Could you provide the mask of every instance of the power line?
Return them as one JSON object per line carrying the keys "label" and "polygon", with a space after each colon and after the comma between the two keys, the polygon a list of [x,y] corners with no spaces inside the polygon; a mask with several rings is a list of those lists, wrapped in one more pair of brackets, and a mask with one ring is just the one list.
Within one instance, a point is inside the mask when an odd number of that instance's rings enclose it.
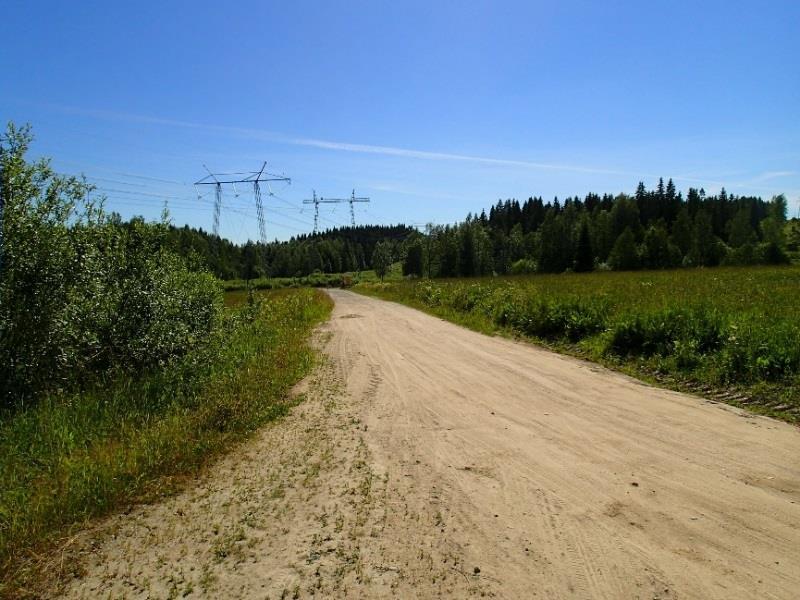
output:
{"label": "power line", "polygon": [[[221,184],[229,180],[234,188],[234,197],[225,199],[224,186],[220,185],[222,193],[217,197],[216,185],[213,193],[215,197],[212,201],[209,193],[196,193],[192,196],[175,195],[175,190],[169,190],[167,194],[159,192],[159,186],[154,184],[165,184],[185,189],[190,185],[184,182],[134,173],[72,161],[63,161],[99,170],[123,177],[139,180],[134,182],[93,175],[86,175],[87,180],[99,182],[95,185],[95,191],[115,206],[129,207],[156,208],[155,202],[166,199],[170,200],[170,206],[180,211],[198,211],[197,200],[210,203],[232,213],[236,213],[249,221],[253,221],[253,214],[236,209],[248,208],[247,203],[239,199],[240,193],[235,188],[235,183],[254,183],[268,181],[284,181],[291,184],[291,179],[281,176],[263,177],[270,174],[261,171],[228,173],[223,176],[216,174]],[[267,225],[272,225],[298,233],[305,233],[308,229],[302,229],[286,222],[266,217],[263,212],[266,208],[262,201],[262,211],[263,225],[259,225],[259,236],[264,244],[268,243],[265,230]],[[275,193],[270,189],[267,198],[274,197],[287,207],[272,206],[270,210],[305,212],[301,204],[294,203]],[[311,220],[304,220],[284,213],[281,217],[305,227],[311,227]],[[121,189],[108,184],[130,187],[137,189]],[[337,221],[324,219],[339,226]],[[219,235],[219,221],[215,232]],[[229,176],[237,176],[241,181]]]}
{"label": "power line", "polygon": [[[195,186],[195,192],[190,196],[189,183],[101,166],[71,161],[64,161],[109,173],[124,178],[130,178],[137,181],[127,181],[104,176],[86,175],[87,179],[95,182],[95,190],[103,194],[112,205],[154,207],[148,200],[159,201],[167,199],[170,206],[180,211],[197,211],[196,201],[200,201],[212,204],[212,210],[234,211],[238,208],[247,210],[253,205],[241,198],[241,190],[236,188],[236,182],[245,184],[267,181],[268,195],[261,200],[263,224],[275,224],[294,231],[304,232],[294,226],[267,218],[263,211],[282,211],[282,218],[307,227],[312,227],[311,219],[303,219],[300,215],[305,212],[304,203],[289,200],[271,190],[270,181],[284,181],[291,184],[291,179],[282,176],[264,177],[267,173],[252,171],[217,174],[214,182],[211,173]],[[313,229],[318,233],[323,222],[336,227],[345,227],[346,223],[321,213],[316,205]],[[337,200],[330,204],[349,203],[351,227],[355,224],[355,202],[366,202],[368,198],[356,197],[354,190],[351,197],[337,199],[323,198],[324,201]],[[214,185],[214,190],[207,193],[199,192],[199,186],[204,184]],[[265,205],[271,196],[286,206]],[[225,195],[225,188],[229,185],[233,187],[233,197]],[[218,214],[214,229],[219,236],[220,225]],[[301,214],[297,216],[288,215],[287,211],[297,211]],[[258,198],[256,198],[256,220],[258,220]],[[373,215],[370,211],[364,210],[365,214]],[[131,201],[138,197],[142,202]],[[166,190],[159,184],[165,184]]]}
{"label": "power line", "polygon": [[354,189],[350,198],[328,198],[318,197],[315,190],[312,190],[313,194],[312,199],[307,199],[303,200],[303,204],[313,204],[315,212],[314,217],[314,234],[318,233],[319,209],[319,204],[336,204],[348,202],[350,206],[351,222],[351,226],[355,227],[355,222],[354,203],[370,202],[370,198],[366,197],[356,197]]}
{"label": "power line", "polygon": [[85,177],[90,181],[100,181],[120,185],[124,185],[134,187],[140,187],[142,188],[147,187],[146,184],[140,183],[135,183],[127,182],[119,180],[100,177],[90,175]]}
{"label": "power line", "polygon": [[185,200],[190,199],[184,196],[184,197],[165,194],[160,194],[141,191],[125,190],[96,186],[96,190],[103,192],[126,194],[128,195],[149,197],[153,198],[162,199]]}
{"label": "power line", "polygon": [[235,185],[239,183],[244,184],[252,184],[256,207],[260,235],[262,243],[267,243],[263,203],[261,192],[261,182],[267,183],[273,181],[281,181],[291,184],[291,178],[280,176],[266,172],[266,160],[259,171],[227,173],[213,173],[204,165],[209,174],[196,182],[194,186],[205,185],[213,185],[215,189],[215,196],[213,230],[214,235],[219,235],[219,220],[222,203],[222,186],[231,184],[236,195]]}
{"label": "power line", "polygon": [[58,162],[76,165],[76,166],[99,170],[118,175],[131,178],[183,186],[188,186],[188,183],[179,181],[126,172],[117,170],[112,168],[64,159],[58,159]]}
{"label": "power line", "polygon": [[[301,205],[296,204],[284,199],[276,194],[272,193],[271,196],[275,197],[290,206],[295,210],[299,210],[302,214],[304,211]],[[323,216],[319,215],[317,210],[315,211],[318,215],[316,221],[323,220],[337,226],[345,226],[345,224],[339,221],[333,220]],[[305,223],[310,225],[310,221]]]}
{"label": "power line", "polygon": [[[123,206],[130,207],[138,207],[155,208],[156,206],[150,201],[144,200],[138,201],[134,198],[111,198],[117,203]],[[272,218],[266,218],[265,223],[275,225],[290,230],[301,233],[305,233],[305,230]],[[226,212],[232,212],[242,216],[252,222],[256,220],[252,213],[229,207],[225,207]],[[188,205],[184,204],[176,206],[178,209],[183,210],[197,211],[201,210],[195,205]],[[310,224],[301,222],[304,226]]]}
{"label": "power line", "polygon": [[[132,173],[101,166],[73,161],[63,161],[74,164],[111,173],[125,177],[130,177],[141,181],[132,182],[93,175],[86,175],[88,180],[105,183],[96,183],[95,189],[106,194],[120,194],[153,198],[154,199],[187,200],[190,198],[176,195],[176,190],[159,191],[159,186],[152,183],[162,183],[181,188],[187,188],[190,184],[174,180],[149,176],[138,173]],[[287,207],[272,206],[269,210],[278,210],[282,211],[293,210],[301,213],[306,212],[301,204],[288,200],[272,190],[270,185],[268,196],[263,199],[265,203],[269,197],[274,197]],[[224,185],[222,191],[221,206],[227,210],[231,206],[244,206],[237,202],[241,194],[235,188],[233,198],[225,198]],[[345,226],[341,221],[320,216],[319,220],[324,221],[336,226]],[[311,221],[294,218],[285,215],[285,217],[304,225],[311,226]],[[194,197],[198,199],[205,198],[212,203],[216,201],[208,198],[209,194],[196,193]],[[113,184],[137,188],[137,190],[130,190],[111,187],[107,184]],[[226,175],[237,175],[252,176],[253,172],[234,172]],[[118,198],[108,198],[116,203]]]}

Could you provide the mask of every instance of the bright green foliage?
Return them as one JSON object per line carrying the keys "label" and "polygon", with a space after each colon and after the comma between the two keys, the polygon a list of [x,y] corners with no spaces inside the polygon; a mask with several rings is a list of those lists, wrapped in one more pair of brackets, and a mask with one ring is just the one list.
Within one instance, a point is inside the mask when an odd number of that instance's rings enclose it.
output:
{"label": "bright green foliage", "polygon": [[555,339],[564,338],[574,341],[603,330],[605,326],[605,314],[607,308],[603,299],[574,297],[553,300],[534,294],[521,294],[508,291],[491,297],[491,301],[483,306],[484,310],[491,315],[496,324],[509,327],[523,334],[544,339]]}
{"label": "bright green foliage", "polygon": [[183,260],[162,248],[167,225],[151,225],[137,220],[124,227],[106,218],[102,208],[86,200],[90,187],[78,179],[57,175],[45,159],[30,164],[25,158],[31,139],[30,130],[10,125],[0,140],[0,187],[5,207],[3,226],[3,261],[0,276],[0,410],[32,402],[38,393],[73,389],[100,376],[108,378],[115,370],[133,373],[170,362],[204,341],[215,327],[221,306],[221,291],[211,275],[190,271]]}
{"label": "bright green foliage", "polygon": [[787,206],[786,198],[781,194],[772,198],[768,211],[768,216],[760,224],[764,243],[761,252],[764,262],[775,264],[788,262],[787,258],[784,251],[785,245],[785,229]]}
{"label": "bright green foliage", "polygon": [[372,258],[372,266],[375,272],[381,280],[386,276],[392,263],[391,249],[388,243],[384,242],[379,242],[376,246]]}

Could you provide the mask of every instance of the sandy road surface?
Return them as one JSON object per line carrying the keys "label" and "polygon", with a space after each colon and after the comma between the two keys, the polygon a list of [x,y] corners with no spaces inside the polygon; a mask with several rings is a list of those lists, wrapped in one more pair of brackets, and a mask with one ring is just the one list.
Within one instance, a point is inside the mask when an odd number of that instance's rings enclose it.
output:
{"label": "sandy road surface", "polygon": [[306,398],[285,421],[272,426],[219,463],[192,489],[159,505],[138,508],[98,526],[74,543],[86,569],[64,592],[71,597],[347,597],[658,598],[797,598],[800,594],[800,432],[793,427],[679,394],[652,388],[595,366],[509,340],[482,336],[404,307],[333,290],[337,308],[320,336],[328,360],[305,385]]}

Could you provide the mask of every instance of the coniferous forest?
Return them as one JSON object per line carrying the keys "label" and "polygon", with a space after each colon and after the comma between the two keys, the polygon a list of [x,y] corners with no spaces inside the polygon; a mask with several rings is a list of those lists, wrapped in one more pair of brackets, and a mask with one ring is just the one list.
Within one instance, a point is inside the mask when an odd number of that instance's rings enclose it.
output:
{"label": "coniferous forest", "polygon": [[305,276],[316,272],[329,273],[358,271],[374,267],[377,254],[402,263],[405,276],[463,277],[499,274],[582,272],[597,270],[628,270],[727,265],[778,264],[788,262],[788,253],[800,250],[800,230],[786,227],[787,202],[782,194],[766,201],[758,197],[729,195],[723,188],[718,195],[707,195],[703,189],[689,188],[685,196],[672,183],[660,180],[654,190],[640,183],[633,195],[590,194],[545,202],[541,197],[530,197],[525,201],[505,200],[455,225],[430,225],[422,232],[404,225],[343,227],[262,246],[251,241],[239,246],[191,227],[172,228],[168,236],[173,250],[211,269],[221,279]]}

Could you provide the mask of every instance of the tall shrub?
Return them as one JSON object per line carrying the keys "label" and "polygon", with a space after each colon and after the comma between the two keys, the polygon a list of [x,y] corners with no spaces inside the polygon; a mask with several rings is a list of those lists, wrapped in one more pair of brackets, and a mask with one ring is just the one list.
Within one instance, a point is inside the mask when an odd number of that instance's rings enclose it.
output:
{"label": "tall shrub", "polygon": [[86,199],[92,188],[83,180],[57,174],[46,159],[29,162],[26,158],[32,139],[30,128],[10,125],[0,139],[0,192],[4,206],[2,260],[0,267],[0,408],[13,408],[34,400],[38,393],[76,387],[86,379],[99,377],[118,369],[136,371],[165,363],[205,340],[215,324],[221,304],[221,291],[211,275],[191,272],[183,261],[162,247],[167,225],[136,222],[126,227],[108,220],[100,206]]}

